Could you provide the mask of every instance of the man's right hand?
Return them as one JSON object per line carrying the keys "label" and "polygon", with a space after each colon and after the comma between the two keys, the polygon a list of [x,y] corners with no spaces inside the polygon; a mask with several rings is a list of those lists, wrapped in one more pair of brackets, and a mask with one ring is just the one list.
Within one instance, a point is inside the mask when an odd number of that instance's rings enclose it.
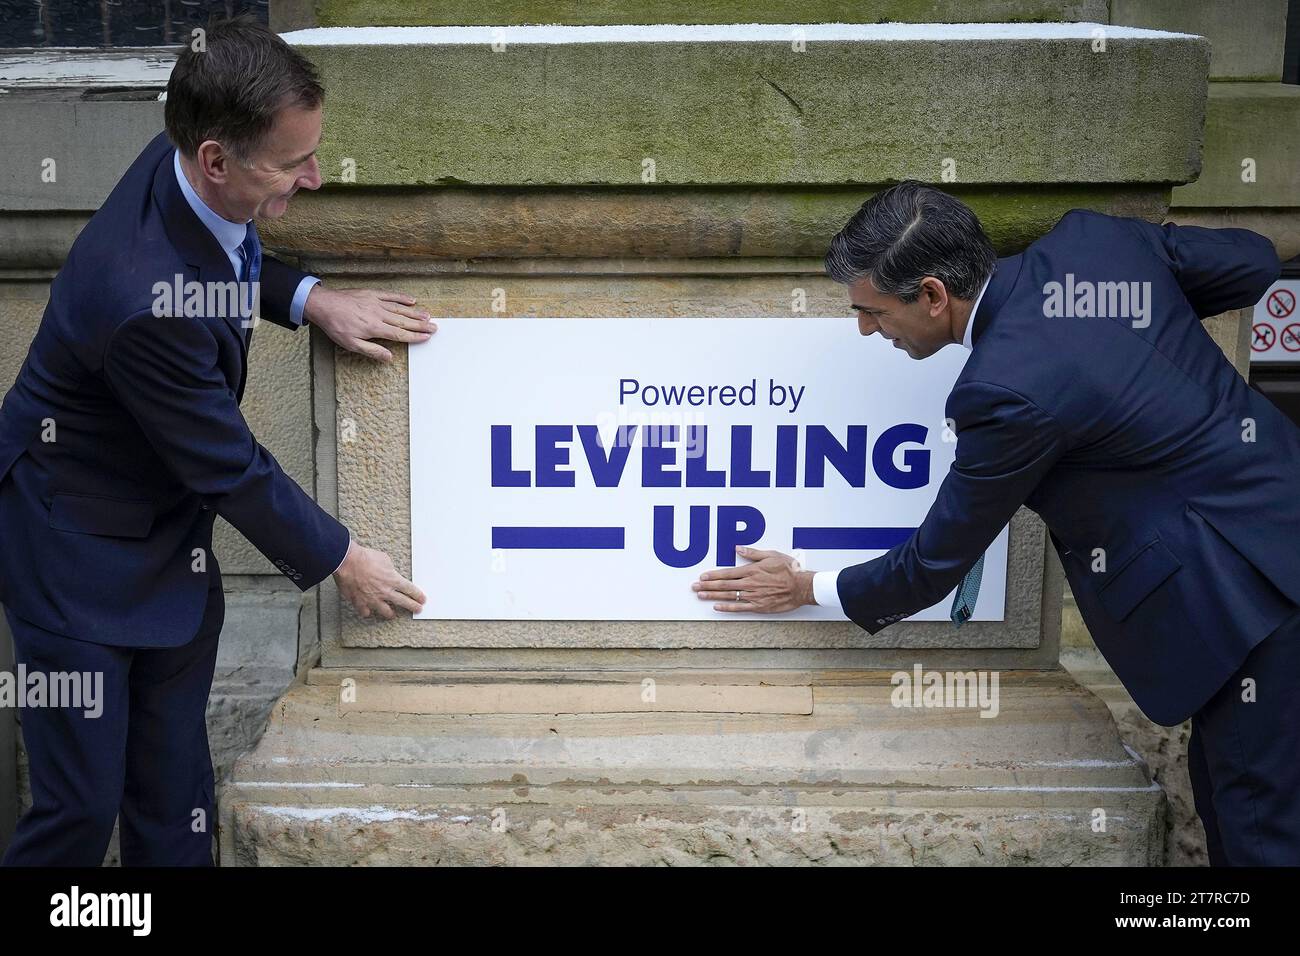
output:
{"label": "man's right hand", "polygon": [[361,617],[368,618],[374,613],[387,621],[396,617],[395,607],[418,613],[422,608],[427,597],[418,587],[398,573],[388,555],[381,551],[364,547],[352,541],[341,565],[333,574],[342,596],[352,605]]}

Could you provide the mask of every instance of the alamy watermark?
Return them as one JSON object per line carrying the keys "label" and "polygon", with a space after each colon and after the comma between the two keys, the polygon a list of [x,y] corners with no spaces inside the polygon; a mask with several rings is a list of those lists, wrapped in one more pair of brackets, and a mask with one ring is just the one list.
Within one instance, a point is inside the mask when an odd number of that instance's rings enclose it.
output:
{"label": "alamy watermark", "polygon": [[92,672],[28,671],[25,664],[19,663],[13,672],[0,670],[0,707],[81,709],[87,719],[96,719],[103,714],[103,672]]}
{"label": "alamy watermark", "polygon": [[1151,323],[1151,281],[1117,281],[1095,282],[1087,280],[1076,281],[1074,273],[1067,273],[1064,282],[1048,281],[1043,288],[1045,317],[1093,317],[1130,319],[1133,328],[1147,328]]}
{"label": "alamy watermark", "polygon": [[891,676],[891,705],[901,708],[979,708],[981,717],[995,718],[999,712],[999,671],[924,671],[920,663],[916,663],[912,672],[898,671]]}
{"label": "alamy watermark", "polygon": [[129,928],[136,937],[151,935],[152,894],[148,892],[106,892],[82,891],[78,885],[72,885],[69,891],[54,894],[50,900],[51,909],[48,923],[54,928],[96,927],[101,928]]}
{"label": "alamy watermark", "polygon": [[161,280],[155,283],[151,290],[154,296],[151,311],[155,317],[198,317],[205,316],[240,319],[244,325],[252,324],[260,313],[260,282],[226,281],[208,281],[186,280],[183,274],[175,274],[170,282]]}

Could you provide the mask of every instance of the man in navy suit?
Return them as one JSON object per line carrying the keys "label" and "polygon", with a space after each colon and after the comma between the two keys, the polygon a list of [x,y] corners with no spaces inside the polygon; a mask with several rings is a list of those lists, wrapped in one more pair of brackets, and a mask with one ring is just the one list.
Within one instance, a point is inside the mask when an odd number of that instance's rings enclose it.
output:
{"label": "man in navy suit", "polygon": [[908,540],[876,559],[835,572],[807,572],[782,553],[740,549],[754,563],[706,572],[693,588],[722,611],[781,612],[807,604],[835,606],[871,634],[956,592],[952,617],[960,626],[974,607],[983,553],[1021,504],[1043,517],[1085,622],[1103,655],[1149,719],[1170,727],[1192,718],[1188,765],[1212,864],[1300,864],[1300,544],[1300,430],[1238,375],[1199,320],[1255,304],[1280,272],[1270,241],[1247,230],[1164,226],[1075,209],[1021,254],[999,259],[971,210],[938,189],[907,181],[870,198],[835,238],[825,259],[829,276],[847,286],[862,336],[879,333],[917,360],[958,342],[972,351],[945,405],[957,437],[956,459],[923,523]]}
{"label": "man in navy suit", "polygon": [[408,295],[328,290],[315,279],[262,253],[253,219],[281,217],[298,188],[317,189],[323,93],[312,65],[258,23],[241,18],[207,30],[206,49],[183,51],[169,79],[165,131],[146,147],[80,234],[52,285],[50,300],[24,363],[0,410],[0,589],[21,669],[50,683],[94,674],[104,698],[92,708],[57,700],[23,708],[22,728],[30,759],[33,805],[20,821],[4,860],[5,865],[100,865],[120,812],[122,864],[211,864],[216,801],[204,716],[224,610],[220,571],[211,544],[214,518],[222,515],[303,591],[333,575],[343,595],[363,616],[419,610],[425,596],[380,552],[363,547],[290,478],[255,439],[240,413],[258,294],[261,316],[292,330],[310,321],[341,346],[384,361],[392,355],[372,339],[425,342],[435,327]]}

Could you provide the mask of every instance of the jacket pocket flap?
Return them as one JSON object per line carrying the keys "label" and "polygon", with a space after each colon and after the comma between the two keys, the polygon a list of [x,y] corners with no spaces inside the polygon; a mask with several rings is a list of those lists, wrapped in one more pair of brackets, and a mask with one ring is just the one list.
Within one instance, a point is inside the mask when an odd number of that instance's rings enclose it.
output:
{"label": "jacket pocket flap", "polygon": [[153,501],[58,493],[53,495],[49,518],[49,526],[58,530],[97,535],[134,538],[145,538],[150,532],[154,516]]}
{"label": "jacket pocket flap", "polygon": [[1124,620],[1138,604],[1182,566],[1178,559],[1158,537],[1138,551],[1098,592],[1098,600],[1111,616],[1117,620]]}

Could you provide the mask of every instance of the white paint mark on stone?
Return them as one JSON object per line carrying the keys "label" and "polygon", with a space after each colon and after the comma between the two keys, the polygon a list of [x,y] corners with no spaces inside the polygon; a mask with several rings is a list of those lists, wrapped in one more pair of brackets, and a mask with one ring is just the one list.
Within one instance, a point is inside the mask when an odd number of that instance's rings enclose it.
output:
{"label": "white paint mark on stone", "polygon": [[351,782],[302,782],[280,781],[239,781],[237,786],[242,787],[297,788],[301,789],[318,788],[363,788],[366,784]]}
{"label": "white paint mark on stone", "polygon": [[1033,792],[1155,792],[1161,789],[1158,784],[1153,783],[1144,787],[1088,786],[1033,786],[1029,785],[985,786],[953,787],[956,790]]}
{"label": "white paint mark on stone", "polygon": [[364,808],[356,807],[294,807],[263,805],[250,805],[249,809],[263,813],[284,818],[315,822],[335,819],[340,817],[359,820],[364,823],[381,823],[399,820],[428,821],[440,819],[440,813],[424,813],[412,810],[395,810],[378,806]]}

